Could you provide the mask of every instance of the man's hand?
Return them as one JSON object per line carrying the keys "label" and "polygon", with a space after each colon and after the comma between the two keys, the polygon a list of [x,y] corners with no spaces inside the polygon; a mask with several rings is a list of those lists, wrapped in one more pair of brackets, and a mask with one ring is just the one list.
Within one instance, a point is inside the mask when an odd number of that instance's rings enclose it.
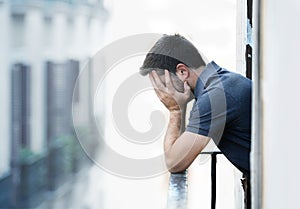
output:
{"label": "man's hand", "polygon": [[189,132],[182,132],[185,128],[184,120],[185,118],[185,112],[186,104],[192,99],[192,95],[190,88],[185,81],[184,86],[184,93],[179,92],[175,89],[171,79],[169,71],[165,70],[165,85],[155,71],[152,71],[149,76],[156,93],[159,98],[163,104],[167,107],[170,112],[170,117],[168,126],[165,137],[164,144],[165,158],[166,164],[170,172],[180,172],[188,168],[201,151],[207,144],[211,138],[204,136],[200,135]]}
{"label": "man's hand", "polygon": [[155,71],[152,71],[149,75],[152,84],[156,93],[160,100],[167,108],[170,112],[175,111],[179,111],[184,108],[185,110],[186,105],[192,98],[192,94],[190,88],[185,80],[184,85],[184,91],[183,93],[179,92],[175,89],[168,70],[165,70],[165,84],[163,83],[158,75]]}

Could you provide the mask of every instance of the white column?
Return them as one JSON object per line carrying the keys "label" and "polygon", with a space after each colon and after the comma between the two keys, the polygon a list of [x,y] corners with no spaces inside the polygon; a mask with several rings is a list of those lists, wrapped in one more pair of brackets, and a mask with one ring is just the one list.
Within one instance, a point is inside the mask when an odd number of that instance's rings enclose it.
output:
{"label": "white column", "polygon": [[262,25],[261,36],[261,81],[262,83],[261,90],[263,102],[262,107],[263,112],[262,117],[262,155],[263,171],[262,208],[267,209],[282,208],[291,209],[299,207],[299,190],[300,184],[299,153],[300,141],[299,137],[300,123],[300,97],[299,88],[300,71],[299,64],[300,34],[299,20],[300,18],[300,2],[291,0],[284,1],[276,0],[264,0],[261,4]]}
{"label": "white column", "polygon": [[82,14],[78,14],[78,15],[74,17],[74,35],[73,39],[74,43],[72,49],[73,52],[72,57],[77,58],[80,60],[81,60],[87,57],[88,53],[89,42],[88,37],[88,18],[87,16]]}
{"label": "white column", "polygon": [[31,139],[30,137],[31,142],[30,146],[33,151],[38,153],[42,152],[45,148],[46,134],[45,111],[46,111],[45,104],[45,78],[44,80],[45,73],[43,55],[43,15],[41,10],[33,8],[30,8],[26,14],[26,21],[25,26],[26,28],[25,51],[27,54],[27,58],[31,66],[31,93]]}
{"label": "white column", "polygon": [[10,154],[11,148],[10,144],[11,140],[10,136],[10,114],[11,110],[10,105],[10,95],[11,97],[10,90],[11,92],[10,84],[9,61],[10,48],[9,44],[10,30],[9,18],[10,16],[8,4],[4,3],[0,7],[0,23],[1,27],[0,38],[0,61],[1,65],[0,76],[0,93],[1,97],[0,108],[0,138],[1,136],[0,143],[0,157],[1,161],[0,166],[0,176],[9,171],[10,165]]}
{"label": "white column", "polygon": [[[246,48],[247,26],[246,21],[247,23],[247,14],[246,12],[247,2],[246,0],[242,0],[240,1],[236,1],[237,3],[236,9],[237,13],[236,20],[236,71],[240,73],[245,76],[246,74],[246,65],[245,54]],[[242,174],[236,168],[234,171],[234,183],[235,205],[235,209],[244,208],[244,192],[241,186],[241,182],[240,179],[242,178]]]}
{"label": "white column", "polygon": [[53,23],[52,29],[53,29],[52,33],[53,37],[52,42],[53,46],[51,48],[51,55],[50,59],[52,59],[56,61],[65,61],[67,53],[67,47],[68,39],[72,39],[74,34],[68,34],[67,19],[66,14],[65,14],[61,12],[56,12],[58,13],[53,14]]}
{"label": "white column", "polygon": [[[87,49],[86,51],[86,55],[82,54],[77,56],[81,56],[81,59],[86,57],[87,56],[91,57],[97,53],[97,50],[100,50],[100,45],[102,41],[102,38],[103,34],[101,34],[102,30],[101,28],[102,24],[99,18],[92,18],[88,29],[86,33],[87,35],[87,39],[86,46],[81,45],[84,44],[82,41],[76,40],[80,43],[76,46],[78,47],[82,47]],[[84,77],[83,74],[81,74],[79,83],[80,99],[79,103],[77,104],[79,108],[85,112],[81,112],[81,121],[80,121],[82,126],[87,126],[89,123],[90,117],[89,113],[90,103],[90,94],[89,90],[91,83],[91,79],[88,75]],[[86,65],[86,60],[83,61],[81,65],[81,69],[79,70],[89,70],[90,65]],[[78,31],[82,26],[81,23],[83,21],[80,17],[79,20],[77,18],[77,25],[76,27]],[[79,35],[78,34],[77,39],[81,39],[79,38],[85,35],[81,32],[81,36]],[[79,51],[79,48],[75,49]]]}
{"label": "white column", "polygon": [[99,50],[100,50],[102,39],[103,41],[103,24],[99,18],[94,18],[96,17],[92,18],[90,22],[89,33],[89,52],[92,56],[93,55]]}
{"label": "white column", "polygon": [[237,5],[236,28],[237,26],[236,35],[236,71],[245,75],[246,71],[246,64],[245,57],[246,43],[247,33],[246,35],[247,29],[247,18],[246,7],[247,3],[246,0],[239,0],[241,1],[237,1]]}

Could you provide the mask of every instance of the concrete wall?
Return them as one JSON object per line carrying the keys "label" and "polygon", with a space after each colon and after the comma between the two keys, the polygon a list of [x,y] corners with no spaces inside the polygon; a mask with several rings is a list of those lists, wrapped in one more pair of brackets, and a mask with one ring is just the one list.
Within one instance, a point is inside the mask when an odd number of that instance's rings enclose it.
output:
{"label": "concrete wall", "polygon": [[300,33],[299,23],[300,15],[300,2],[291,0],[284,1],[276,0],[265,0],[261,2],[260,12],[261,14],[260,46],[260,57],[261,61],[259,66],[260,74],[260,82],[261,86],[258,86],[261,94],[261,117],[262,173],[262,208],[266,209],[299,208],[299,188],[300,184],[299,153],[300,142],[299,138],[300,122],[300,108],[299,80],[300,76],[299,63]]}

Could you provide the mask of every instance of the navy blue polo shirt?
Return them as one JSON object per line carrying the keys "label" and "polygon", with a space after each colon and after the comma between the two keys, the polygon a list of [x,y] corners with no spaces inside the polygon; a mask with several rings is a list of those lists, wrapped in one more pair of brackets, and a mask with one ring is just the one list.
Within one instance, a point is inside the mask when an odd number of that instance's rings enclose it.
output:
{"label": "navy blue polo shirt", "polygon": [[186,131],[206,136],[211,137],[217,146],[230,162],[249,178],[250,178],[250,161],[249,161],[251,145],[251,95],[252,81],[241,75],[227,70],[218,66],[215,62],[210,62],[198,78],[194,91],[195,101],[191,111],[188,125]]}

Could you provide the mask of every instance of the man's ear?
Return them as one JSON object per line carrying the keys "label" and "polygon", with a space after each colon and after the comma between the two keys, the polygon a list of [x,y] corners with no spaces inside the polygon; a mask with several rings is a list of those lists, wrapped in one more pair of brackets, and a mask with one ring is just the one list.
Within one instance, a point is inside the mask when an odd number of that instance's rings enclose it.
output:
{"label": "man's ear", "polygon": [[179,63],[176,67],[176,74],[180,80],[184,82],[185,81],[189,78],[190,74],[190,70],[185,64]]}

